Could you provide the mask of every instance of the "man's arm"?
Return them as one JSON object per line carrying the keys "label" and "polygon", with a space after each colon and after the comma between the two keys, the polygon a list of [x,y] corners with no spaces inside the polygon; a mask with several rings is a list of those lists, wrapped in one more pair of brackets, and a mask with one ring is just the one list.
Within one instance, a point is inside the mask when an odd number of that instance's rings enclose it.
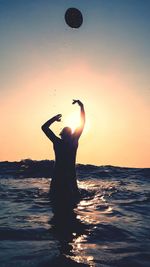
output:
{"label": "man's arm", "polygon": [[61,121],[61,119],[62,115],[60,114],[59,114],[55,116],[50,119],[45,123],[43,124],[41,128],[48,138],[53,142],[55,142],[55,141],[58,137],[54,134],[50,128],[49,128],[52,123],[56,121]]}
{"label": "man's arm", "polygon": [[72,104],[78,103],[78,104],[80,107],[80,116],[81,122],[79,127],[77,128],[76,129],[74,132],[73,136],[78,140],[80,137],[83,131],[85,123],[85,112],[83,103],[79,100],[73,100],[73,103]]}

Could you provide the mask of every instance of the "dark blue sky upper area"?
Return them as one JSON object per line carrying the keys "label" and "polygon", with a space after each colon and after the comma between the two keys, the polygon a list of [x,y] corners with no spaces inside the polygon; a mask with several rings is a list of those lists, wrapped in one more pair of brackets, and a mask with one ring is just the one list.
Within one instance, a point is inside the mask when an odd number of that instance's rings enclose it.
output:
{"label": "dark blue sky upper area", "polygon": [[[0,0],[0,56],[1,60],[0,65],[1,74],[0,75],[2,80],[5,80],[6,72],[9,73],[9,77],[14,76],[14,69],[22,68],[28,65],[32,65],[31,59],[33,54],[37,54],[46,61],[51,63],[54,67],[66,64],[74,57],[85,58],[98,69],[100,64],[105,71],[112,63],[113,65],[117,58],[120,62],[119,68],[124,72],[129,70],[144,75],[147,80],[150,66],[149,54],[150,32],[150,1],[144,0],[127,0],[123,1],[117,0],[94,0],[90,1],[84,0],[76,1],[68,0],[57,0],[53,1],[43,0]],[[64,20],[65,10],[70,7],[75,7],[80,9],[83,14],[83,25],[77,30],[73,30],[67,26]]]}

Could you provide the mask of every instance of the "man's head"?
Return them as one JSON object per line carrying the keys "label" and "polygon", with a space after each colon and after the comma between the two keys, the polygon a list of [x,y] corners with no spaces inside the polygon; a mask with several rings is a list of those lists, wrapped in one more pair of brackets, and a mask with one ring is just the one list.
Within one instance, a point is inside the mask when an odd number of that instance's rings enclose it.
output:
{"label": "man's head", "polygon": [[64,127],[60,133],[59,135],[60,135],[62,139],[67,139],[71,137],[72,133],[72,131],[70,127]]}

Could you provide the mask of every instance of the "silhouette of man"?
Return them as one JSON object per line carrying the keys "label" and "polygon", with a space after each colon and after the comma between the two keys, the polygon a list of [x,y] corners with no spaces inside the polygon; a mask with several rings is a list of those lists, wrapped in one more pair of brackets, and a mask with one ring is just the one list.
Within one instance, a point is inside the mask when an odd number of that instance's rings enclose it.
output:
{"label": "silhouette of man", "polygon": [[85,122],[85,115],[84,106],[82,102],[78,100],[73,100],[73,104],[77,103],[80,107],[80,116],[81,122],[79,127],[72,133],[71,128],[67,127],[63,128],[63,130],[59,134],[61,138],[57,137],[49,127],[50,127],[52,123],[61,121],[62,114],[57,115],[48,120],[41,128],[48,138],[52,141],[55,154],[55,162],[53,175],[50,188],[50,193],[51,199],[55,202],[65,201],[71,205],[75,203],[79,198],[79,192],[77,184],[76,175],[76,170],[75,166],[76,162],[76,156],[78,145],[78,141],[81,135],[84,128]]}

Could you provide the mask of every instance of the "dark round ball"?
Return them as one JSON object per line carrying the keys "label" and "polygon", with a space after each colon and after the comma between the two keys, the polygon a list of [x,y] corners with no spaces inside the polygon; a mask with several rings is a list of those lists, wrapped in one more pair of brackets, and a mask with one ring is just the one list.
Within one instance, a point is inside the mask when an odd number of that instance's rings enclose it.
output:
{"label": "dark round ball", "polygon": [[65,20],[68,25],[72,28],[78,28],[82,25],[83,21],[83,17],[81,12],[79,12],[81,11],[75,8],[71,8],[67,9],[67,10],[65,14]]}

